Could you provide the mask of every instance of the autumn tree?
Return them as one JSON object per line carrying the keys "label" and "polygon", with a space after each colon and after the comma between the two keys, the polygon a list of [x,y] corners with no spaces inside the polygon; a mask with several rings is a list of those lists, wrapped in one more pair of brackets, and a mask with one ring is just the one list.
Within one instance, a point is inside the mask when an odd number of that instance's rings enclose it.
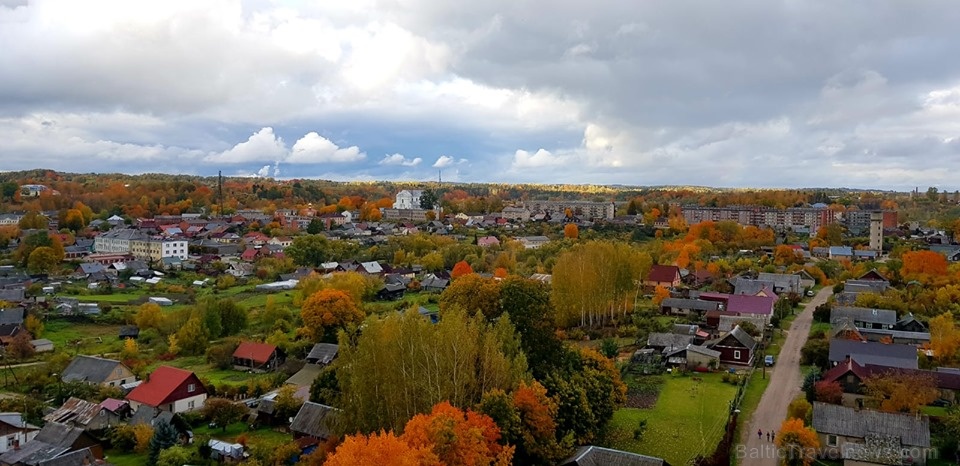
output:
{"label": "autumn tree", "polygon": [[151,328],[160,330],[162,328],[165,317],[161,308],[157,303],[148,302],[140,305],[134,317],[134,321],[141,330],[151,329]]}
{"label": "autumn tree", "polygon": [[333,341],[338,330],[352,324],[358,324],[364,319],[364,313],[347,293],[333,289],[323,289],[308,297],[301,308],[301,318],[304,324],[303,328],[315,341],[326,340]]}
{"label": "autumn tree", "polygon": [[304,235],[296,236],[290,246],[284,249],[284,254],[292,259],[298,265],[317,267],[323,263],[332,259],[330,242],[323,235],[310,234]]}
{"label": "autumn tree", "polygon": [[564,231],[564,238],[571,239],[579,239],[579,227],[574,223],[568,223],[564,228],[563,233]]}
{"label": "autumn tree", "polygon": [[864,393],[876,403],[881,410],[889,412],[918,413],[920,408],[936,400],[938,396],[938,390],[933,375],[922,373],[902,374],[893,369],[885,373],[872,376],[863,380]]}
{"label": "autumn tree", "polygon": [[75,232],[82,230],[87,225],[83,216],[80,210],[74,209],[67,209],[64,213],[59,223],[61,227],[63,227]]}
{"label": "autumn tree", "polygon": [[787,418],[794,418],[803,420],[806,424],[810,423],[812,411],[812,407],[811,403],[807,401],[804,395],[800,395],[793,400],[792,400],[787,409]]}
{"label": "autumn tree", "polygon": [[199,318],[193,317],[186,321],[180,329],[176,333],[176,341],[179,348],[184,354],[191,355],[201,355],[205,352],[210,339],[209,334]]}
{"label": "autumn tree", "polygon": [[509,390],[516,386],[527,371],[526,360],[520,348],[519,338],[508,318],[502,318],[491,324],[481,316],[469,317],[457,308],[447,312],[438,324],[432,324],[413,309],[403,314],[392,313],[384,317],[370,317],[364,323],[364,330],[357,338],[341,338],[339,354],[335,364],[337,368],[336,376],[341,395],[338,405],[343,407],[347,431],[373,432],[382,429],[399,430],[412,414],[429,411],[436,402],[447,401],[458,407],[475,406],[484,392],[497,388]]}
{"label": "autumn tree", "polygon": [[946,312],[929,320],[930,338],[930,346],[938,363],[945,364],[949,363],[955,359],[960,348],[960,331],[955,324],[952,313]]}
{"label": "autumn tree", "polygon": [[556,401],[549,397],[546,388],[536,381],[529,384],[523,383],[515,390],[512,396],[513,405],[518,413],[520,422],[519,429],[519,435],[514,439],[508,439],[513,444],[517,445],[516,456],[520,464],[558,464],[571,447],[569,438],[561,441],[557,437],[557,427],[555,419],[557,415],[558,407]]}
{"label": "autumn tree", "polygon": [[556,356],[562,352],[563,344],[557,336],[556,312],[550,302],[550,291],[548,286],[539,281],[515,276],[511,276],[499,282],[499,303],[500,311],[506,314],[514,324],[520,339],[521,348],[526,356],[534,377],[542,377],[560,362]]}
{"label": "autumn tree", "polygon": [[844,229],[842,225],[838,223],[833,223],[826,225],[819,228],[816,234],[816,238],[823,241],[829,246],[838,245],[842,245],[842,238],[844,231]]}
{"label": "autumn tree", "polygon": [[35,273],[48,273],[56,269],[62,258],[55,252],[53,248],[45,246],[34,248],[30,254],[27,261],[27,267],[30,272]]}
{"label": "autumn tree", "polygon": [[806,427],[803,420],[795,418],[787,418],[782,424],[776,435],[774,443],[782,452],[781,464],[788,466],[810,466],[816,458],[816,450],[819,446],[819,439],[812,427]]}
{"label": "autumn tree", "polygon": [[670,297],[670,291],[665,287],[661,285],[657,285],[654,291],[654,294],[652,300],[654,306],[659,307],[664,300]]}
{"label": "autumn tree", "polygon": [[553,269],[551,300],[557,312],[557,317],[559,325],[573,325],[590,326],[599,325],[619,317],[625,318],[627,311],[631,309],[639,291],[637,284],[649,271],[652,265],[650,254],[642,253],[625,243],[591,241],[575,246],[559,255]]}
{"label": "autumn tree", "polygon": [[805,261],[803,255],[797,250],[787,245],[777,245],[774,250],[774,263],[778,265],[784,265],[801,264]]}
{"label": "autumn tree", "polygon": [[432,446],[414,447],[391,432],[381,431],[368,436],[361,434],[345,436],[344,440],[328,458],[324,464],[326,466],[383,465],[410,466],[440,466],[441,464],[436,454],[432,453]]}
{"label": "autumn tree", "polygon": [[444,290],[440,296],[439,307],[442,314],[455,307],[465,311],[469,316],[480,312],[490,318],[499,316],[501,312],[501,282],[491,278],[484,278],[477,274],[467,274],[454,281]]}
{"label": "autumn tree", "polygon": [[814,384],[814,389],[816,401],[833,404],[841,404],[843,395],[843,389],[839,382],[835,381],[819,381]]}
{"label": "autumn tree", "polygon": [[946,256],[935,251],[924,250],[920,251],[910,251],[903,254],[901,258],[902,262],[901,274],[905,277],[911,277],[919,279],[925,279],[931,276],[944,276],[947,272],[947,265]]}
{"label": "autumn tree", "polygon": [[13,338],[9,344],[5,347],[5,355],[14,360],[21,360],[29,358],[35,354],[35,350],[31,342],[31,337],[29,333],[24,331],[19,331]]}
{"label": "autumn tree", "polygon": [[42,321],[32,313],[25,318],[24,323],[24,328],[33,336],[34,340],[42,337],[44,330],[44,325]]}
{"label": "autumn tree", "polygon": [[208,420],[214,423],[221,428],[223,432],[226,432],[227,426],[239,421],[249,412],[244,404],[234,402],[225,398],[214,397],[206,399],[200,413]]}
{"label": "autumn tree", "polygon": [[290,384],[285,384],[280,388],[274,401],[274,417],[281,419],[286,419],[294,417],[303,405],[303,400],[296,396],[297,386]]}
{"label": "autumn tree", "polygon": [[407,422],[401,439],[407,442],[413,448],[431,448],[443,464],[450,466],[486,465],[492,464],[505,465],[511,464],[514,447],[504,447],[499,444],[500,430],[490,417],[470,410],[462,410],[444,401],[435,405],[429,414],[417,414]]}
{"label": "autumn tree", "polygon": [[455,280],[466,275],[473,274],[474,272],[470,264],[463,260],[461,260],[455,264],[451,272],[451,278]]}

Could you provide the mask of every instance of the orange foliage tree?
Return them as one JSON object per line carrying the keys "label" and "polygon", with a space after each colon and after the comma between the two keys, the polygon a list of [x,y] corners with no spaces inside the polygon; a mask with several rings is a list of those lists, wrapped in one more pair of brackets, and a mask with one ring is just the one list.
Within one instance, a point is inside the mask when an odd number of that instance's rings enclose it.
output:
{"label": "orange foliage tree", "polygon": [[573,223],[568,223],[564,228],[564,237],[571,239],[577,239],[579,236],[579,229],[577,225]]}
{"label": "orange foliage tree", "polygon": [[434,406],[430,414],[418,414],[407,422],[401,439],[416,449],[430,448],[437,456],[443,464],[448,466],[487,465],[491,464],[504,465],[512,464],[513,447],[499,445],[500,429],[489,416],[469,410],[464,411],[451,405],[449,402],[443,401]]}
{"label": "orange foliage tree", "polygon": [[670,293],[669,290],[661,285],[657,285],[654,292],[653,300],[653,304],[659,307],[663,300],[670,297]]}
{"label": "orange foliage tree", "polygon": [[465,260],[461,260],[455,264],[452,270],[451,274],[451,278],[454,279],[458,278],[462,276],[474,273],[472,267]]}
{"label": "orange foliage tree", "polygon": [[930,346],[933,351],[936,358],[940,363],[948,363],[955,358],[960,347],[960,330],[955,325],[952,313],[947,312],[929,320],[929,324],[931,341]]}
{"label": "orange foliage tree", "polygon": [[886,373],[868,377],[863,382],[865,394],[877,402],[881,410],[889,412],[918,413],[920,408],[936,400],[939,395],[933,377],[928,374],[915,374],[905,375],[892,370]]}
{"label": "orange foliage tree", "polygon": [[363,311],[359,308],[350,295],[343,291],[335,289],[323,289],[311,295],[303,304],[301,308],[301,315],[304,325],[303,330],[316,340],[323,338],[331,339],[335,334],[336,330],[350,324],[359,324],[365,317]]}
{"label": "orange foliage tree", "polygon": [[924,278],[922,276],[941,276],[947,274],[947,262],[945,256],[934,251],[924,250],[926,251],[913,251],[907,252],[902,255],[902,267],[901,272],[904,277]]}
{"label": "orange foliage tree", "polygon": [[782,464],[789,466],[810,466],[816,457],[816,450],[819,446],[819,440],[816,432],[811,428],[805,426],[803,420],[795,418],[790,418],[783,422],[780,429],[776,434],[775,443],[783,452],[782,457]]}
{"label": "orange foliage tree", "polygon": [[835,381],[819,381],[814,384],[815,397],[817,401],[833,404],[841,404],[843,394],[843,390],[840,384]]}
{"label": "orange foliage tree", "polygon": [[328,466],[379,465],[418,466],[437,466],[442,465],[436,455],[432,451],[432,446],[414,447],[391,432],[380,432],[366,436],[361,434],[346,436],[344,440],[328,458],[324,464]]}

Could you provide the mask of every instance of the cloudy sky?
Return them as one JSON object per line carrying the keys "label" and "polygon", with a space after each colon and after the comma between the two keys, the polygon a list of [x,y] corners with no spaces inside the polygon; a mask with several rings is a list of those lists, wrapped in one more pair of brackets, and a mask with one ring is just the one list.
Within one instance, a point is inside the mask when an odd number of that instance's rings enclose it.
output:
{"label": "cloudy sky", "polygon": [[896,189],[956,188],[960,162],[960,8],[950,1],[909,2],[778,0],[735,1],[505,0],[194,1],[0,0],[0,170],[47,168],[72,172],[177,173],[364,180],[429,180],[441,175],[449,181],[699,185],[729,187],[851,187]]}

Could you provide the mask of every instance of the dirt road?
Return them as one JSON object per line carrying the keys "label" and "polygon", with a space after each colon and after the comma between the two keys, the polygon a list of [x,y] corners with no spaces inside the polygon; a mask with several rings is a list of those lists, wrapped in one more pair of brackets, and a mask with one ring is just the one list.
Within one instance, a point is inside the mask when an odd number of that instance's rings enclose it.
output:
{"label": "dirt road", "polygon": [[[778,430],[786,416],[787,408],[791,400],[799,394],[802,382],[802,375],[800,371],[800,361],[801,349],[807,339],[812,322],[812,313],[817,306],[826,302],[833,290],[828,287],[822,289],[804,308],[791,325],[777,361],[772,371],[768,368],[766,376],[771,378],[770,383],[763,395],[759,404],[743,433],[740,443],[733,446],[732,454],[741,466],[775,466],[777,462],[777,454],[772,442],[767,440],[766,432]],[[763,435],[758,439],[757,430],[763,431]]]}

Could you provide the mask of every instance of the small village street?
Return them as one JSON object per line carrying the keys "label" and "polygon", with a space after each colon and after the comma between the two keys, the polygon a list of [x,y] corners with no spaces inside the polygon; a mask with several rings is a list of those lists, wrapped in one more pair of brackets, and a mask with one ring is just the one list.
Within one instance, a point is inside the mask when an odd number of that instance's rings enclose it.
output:
{"label": "small village street", "polygon": [[[765,391],[757,408],[743,429],[740,441],[733,445],[731,453],[738,461],[741,466],[775,466],[777,462],[776,450],[772,442],[767,440],[766,432],[778,430],[786,416],[788,404],[800,393],[803,376],[800,371],[801,350],[807,339],[812,323],[814,309],[827,301],[832,292],[831,288],[825,287],[812,299],[804,307],[787,332],[787,337],[774,366],[767,369],[766,376],[771,378],[770,384]],[[762,430],[764,435],[758,439],[757,431]]]}

